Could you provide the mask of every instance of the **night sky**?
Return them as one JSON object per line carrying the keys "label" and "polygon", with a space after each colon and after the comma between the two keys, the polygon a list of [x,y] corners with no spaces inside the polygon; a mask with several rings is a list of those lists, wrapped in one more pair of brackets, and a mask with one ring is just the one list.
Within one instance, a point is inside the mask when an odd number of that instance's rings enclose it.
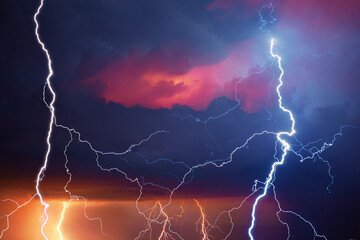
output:
{"label": "night sky", "polygon": [[[53,95],[44,85],[48,74],[47,60],[35,36],[34,14],[40,1],[13,0],[1,2],[1,45],[0,129],[1,135],[0,156],[0,226],[2,239],[62,239],[58,227],[64,203],[69,204],[60,227],[63,239],[184,239],[249,239],[248,230],[251,223],[251,207],[265,186],[258,182],[258,190],[252,196],[254,181],[265,181],[273,163],[279,159],[283,151],[274,134],[261,134],[237,151],[254,133],[290,131],[291,123],[289,116],[279,107],[276,89],[279,83],[280,70],[270,53],[270,40],[274,38],[274,52],[282,57],[283,83],[280,89],[283,105],[294,114],[296,135],[284,138],[291,146],[283,164],[276,169],[276,177],[267,194],[257,205],[254,239],[287,239],[289,227],[291,240],[326,239],[313,234],[323,235],[330,240],[360,240],[360,13],[360,2],[356,0],[276,0],[272,1],[244,0],[155,0],[149,1],[127,0],[66,0],[60,1],[46,0],[38,18],[40,36],[50,54],[54,73],[50,83],[56,93],[55,111],[56,123],[74,130],[70,133],[63,127],[54,127],[51,137],[52,146],[44,178],[40,182],[41,195],[49,205],[49,220],[45,227],[45,236],[41,234],[43,208],[38,196],[14,213],[17,205],[10,198],[22,205],[36,193],[36,179],[45,158],[50,112],[48,107]],[[241,208],[225,214],[250,195]],[[161,208],[169,202],[170,196],[173,202],[161,212]],[[78,197],[71,198],[66,190]],[[7,230],[7,215],[11,225]],[[278,201],[283,211],[279,212]]]}

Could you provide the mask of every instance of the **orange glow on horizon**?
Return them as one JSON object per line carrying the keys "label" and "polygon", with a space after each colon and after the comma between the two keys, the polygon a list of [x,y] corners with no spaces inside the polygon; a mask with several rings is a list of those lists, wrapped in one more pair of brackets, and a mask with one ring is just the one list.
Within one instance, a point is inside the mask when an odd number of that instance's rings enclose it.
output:
{"label": "orange glow on horizon", "polygon": [[61,240],[64,240],[62,233],[60,228],[61,228],[62,221],[64,220],[65,212],[66,210],[69,206],[70,202],[63,202],[63,208],[62,212],[61,217],[60,219],[57,227],[59,234]]}
{"label": "orange glow on horizon", "polygon": [[[190,238],[194,239],[209,240],[210,236],[223,237],[224,233],[229,229],[229,219],[223,218],[213,227],[213,221],[218,214],[225,209],[230,209],[238,204],[243,198],[202,198],[200,206],[200,200],[186,199],[173,199],[172,204],[164,208],[164,204],[169,200],[165,198],[162,200],[145,200],[139,202],[140,207],[146,215],[147,219],[142,215],[137,212],[136,206],[134,201],[113,201],[99,200],[88,201],[86,213],[92,220],[87,219],[84,214],[84,201],[78,200],[69,201],[59,200],[48,200],[50,205],[49,210],[49,220],[45,228],[45,232],[50,240],[85,239],[89,240],[102,239],[106,240],[112,237],[116,239],[134,239],[144,230],[139,239],[148,239],[151,237],[161,240],[177,238],[173,231],[178,232],[186,239]],[[42,212],[42,206],[38,199],[34,199],[10,217],[9,221],[10,225],[8,230],[4,232],[4,239],[28,239],[26,240],[38,239],[42,222],[38,219]],[[235,220],[239,226],[246,226],[248,222],[247,216],[248,206],[236,213],[237,218]],[[102,218],[103,224],[103,229],[105,234],[101,234],[101,228],[99,223],[94,217]],[[10,212],[14,210],[14,206],[9,204],[5,206],[5,212]],[[0,222],[0,229],[5,229],[6,223],[3,217]],[[199,238],[199,230],[201,233],[201,238]],[[262,205],[266,206],[266,200]],[[264,209],[272,209],[269,206]],[[205,208],[208,210],[205,215]],[[196,226],[199,226],[198,231]]]}

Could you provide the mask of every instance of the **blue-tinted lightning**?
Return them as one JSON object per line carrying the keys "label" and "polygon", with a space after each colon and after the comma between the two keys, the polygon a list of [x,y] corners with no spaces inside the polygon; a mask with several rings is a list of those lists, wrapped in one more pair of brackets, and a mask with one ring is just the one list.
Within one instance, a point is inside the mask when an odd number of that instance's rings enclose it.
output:
{"label": "blue-tinted lightning", "polygon": [[[273,23],[277,20],[273,15],[275,11],[275,10],[271,2],[268,5],[266,4],[261,7],[258,12],[259,17],[260,19],[260,23],[261,23],[258,29],[263,31],[263,28],[267,26],[268,24],[272,24]],[[263,15],[262,12],[267,8],[268,10],[266,11],[269,11],[268,18],[270,19],[266,19]]]}
{"label": "blue-tinted lightning", "polygon": [[282,100],[282,96],[280,90],[280,89],[283,84],[283,80],[282,80],[284,73],[281,63],[282,58],[277,54],[275,54],[273,50],[275,39],[271,38],[270,51],[271,56],[277,60],[278,66],[280,70],[279,83],[276,90],[278,97],[278,101],[280,109],[288,114],[291,122],[291,129],[289,132],[283,131],[276,134],[277,139],[282,145],[282,150],[283,152],[280,160],[273,163],[270,171],[265,182],[265,185],[262,194],[257,197],[253,205],[251,214],[252,218],[251,224],[248,230],[248,234],[251,240],[255,240],[254,239],[252,232],[255,226],[256,216],[256,209],[259,202],[262,198],[266,196],[268,189],[272,183],[274,178],[274,175],[278,166],[283,164],[285,160],[287,154],[291,147],[289,143],[284,139],[283,140],[282,136],[286,135],[290,137],[294,135],[296,131],[295,130],[295,120],[291,111],[283,106]]}

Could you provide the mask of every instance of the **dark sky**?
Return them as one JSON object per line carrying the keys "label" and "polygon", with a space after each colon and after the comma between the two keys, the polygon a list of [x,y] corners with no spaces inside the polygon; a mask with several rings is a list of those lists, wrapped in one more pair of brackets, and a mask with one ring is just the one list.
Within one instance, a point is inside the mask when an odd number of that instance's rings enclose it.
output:
{"label": "dark sky", "polygon": [[[259,71],[271,63],[269,32],[260,31],[259,10],[265,2],[248,0],[152,1],[77,0],[53,1],[46,1],[39,18],[41,36],[50,52],[55,74],[51,81],[57,94],[56,113],[58,123],[75,129],[99,151],[122,152],[159,130],[169,131],[155,135],[148,141],[122,156],[100,156],[99,161],[104,168],[118,167],[132,178],[139,178],[144,186],[145,198],[168,197],[168,192],[149,183],[173,189],[192,166],[214,160],[225,161],[236,147],[242,145],[253,133],[264,131],[288,131],[290,127],[289,117],[279,109],[275,92],[279,71],[276,65],[267,67],[262,73],[252,75],[237,82],[248,73]],[[330,239],[360,239],[359,203],[360,190],[360,128],[360,93],[359,2],[354,0],[336,1],[314,0],[273,0],[275,22],[265,27],[276,40],[276,53],[282,56],[285,73],[282,91],[284,105],[293,111],[296,122],[296,138],[304,144],[320,139],[317,143],[308,146],[320,147],[325,142],[330,143],[343,125],[352,125],[342,129],[333,146],[314,159],[301,162],[298,156],[290,152],[284,166],[279,167],[275,183],[278,197],[284,208],[299,212],[314,224],[319,231]],[[41,97],[47,72],[46,59],[35,39],[33,17],[38,1],[1,1],[1,47],[0,130],[1,134],[0,157],[0,183],[2,196],[7,197],[26,195],[34,191],[34,181],[44,158],[49,112]],[[174,197],[180,198],[214,198],[244,196],[251,193],[251,187],[255,179],[264,181],[274,160],[275,136],[264,135],[251,141],[247,147],[235,154],[233,162],[222,168],[207,166],[192,172]],[[69,167],[74,176],[69,188],[90,199],[101,200],[135,200],[138,193],[137,185],[126,180],[121,173],[100,171],[95,161],[95,154],[73,134],[74,141],[68,148]],[[67,180],[63,151],[69,140],[68,132],[56,127],[52,137],[53,147],[47,172],[42,185],[47,198],[64,198],[63,187]],[[285,215],[294,230],[293,239],[313,239],[307,232],[310,228]],[[325,160],[329,162],[334,180],[329,193],[326,188],[331,181]],[[267,20],[271,18],[266,7],[262,13]],[[296,140],[288,139],[294,149],[298,149]],[[230,109],[234,109],[220,118],[211,119]],[[259,230],[259,239],[267,238]]]}

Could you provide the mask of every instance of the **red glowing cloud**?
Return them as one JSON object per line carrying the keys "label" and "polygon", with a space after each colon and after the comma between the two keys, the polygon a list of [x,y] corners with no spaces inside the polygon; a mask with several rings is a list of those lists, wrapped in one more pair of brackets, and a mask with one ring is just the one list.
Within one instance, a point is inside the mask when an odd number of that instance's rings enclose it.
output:
{"label": "red glowing cloud", "polygon": [[[216,61],[209,62],[204,55],[200,56],[192,52],[184,46],[175,48],[167,46],[145,52],[139,51],[131,51],[126,55],[113,60],[105,66],[95,72],[91,69],[82,69],[93,74],[82,79],[82,83],[89,87],[96,88],[96,95],[106,100],[122,104],[127,107],[138,105],[143,107],[155,109],[162,108],[170,108],[175,104],[187,105],[196,110],[204,110],[214,98],[225,96],[234,100],[234,82],[251,69],[262,64],[259,59],[265,60],[266,49],[260,50],[257,41],[253,39],[235,43],[230,46],[226,46],[227,54]],[[301,47],[307,51],[322,53],[335,49],[347,34],[339,35],[333,33],[341,28],[345,33],[347,28],[351,28],[359,22],[356,17],[358,1],[346,0],[347,4],[339,2],[328,2],[324,0],[308,1],[283,0],[282,4],[274,3],[278,22],[274,30],[281,33],[279,39],[283,37],[293,44],[302,41]],[[242,109],[248,112],[254,112],[263,108],[265,99],[268,93],[268,82],[263,75],[262,79],[248,79],[240,84],[236,93],[240,100]],[[220,10],[230,15],[243,16],[242,12],[249,12],[254,13],[260,7],[257,1],[250,0],[243,2],[228,0],[221,1],[215,0],[206,7],[206,11],[213,11]],[[293,80],[298,78],[293,76],[288,72]],[[263,56],[257,58],[260,51]],[[251,8],[251,11],[244,11]]]}
{"label": "red glowing cloud", "polygon": [[[152,50],[145,54],[134,52],[112,62],[92,76],[85,78],[83,82],[91,86],[101,86],[99,95],[108,101],[120,103],[128,107],[139,105],[143,107],[156,109],[159,108],[170,108],[175,104],[187,105],[197,110],[204,110],[209,104],[214,99],[221,96],[226,96],[230,98],[234,98],[234,88],[230,87],[235,80],[247,73],[248,70],[256,65],[254,54],[256,46],[255,42],[249,40],[234,45],[229,48],[229,54],[217,62],[209,64],[202,64],[201,61],[193,61],[198,57],[185,55],[183,52],[174,50]],[[252,101],[259,101],[259,91],[255,89],[251,89],[247,86],[246,98],[242,98],[246,101],[246,111],[256,111],[258,104],[252,103]]]}

